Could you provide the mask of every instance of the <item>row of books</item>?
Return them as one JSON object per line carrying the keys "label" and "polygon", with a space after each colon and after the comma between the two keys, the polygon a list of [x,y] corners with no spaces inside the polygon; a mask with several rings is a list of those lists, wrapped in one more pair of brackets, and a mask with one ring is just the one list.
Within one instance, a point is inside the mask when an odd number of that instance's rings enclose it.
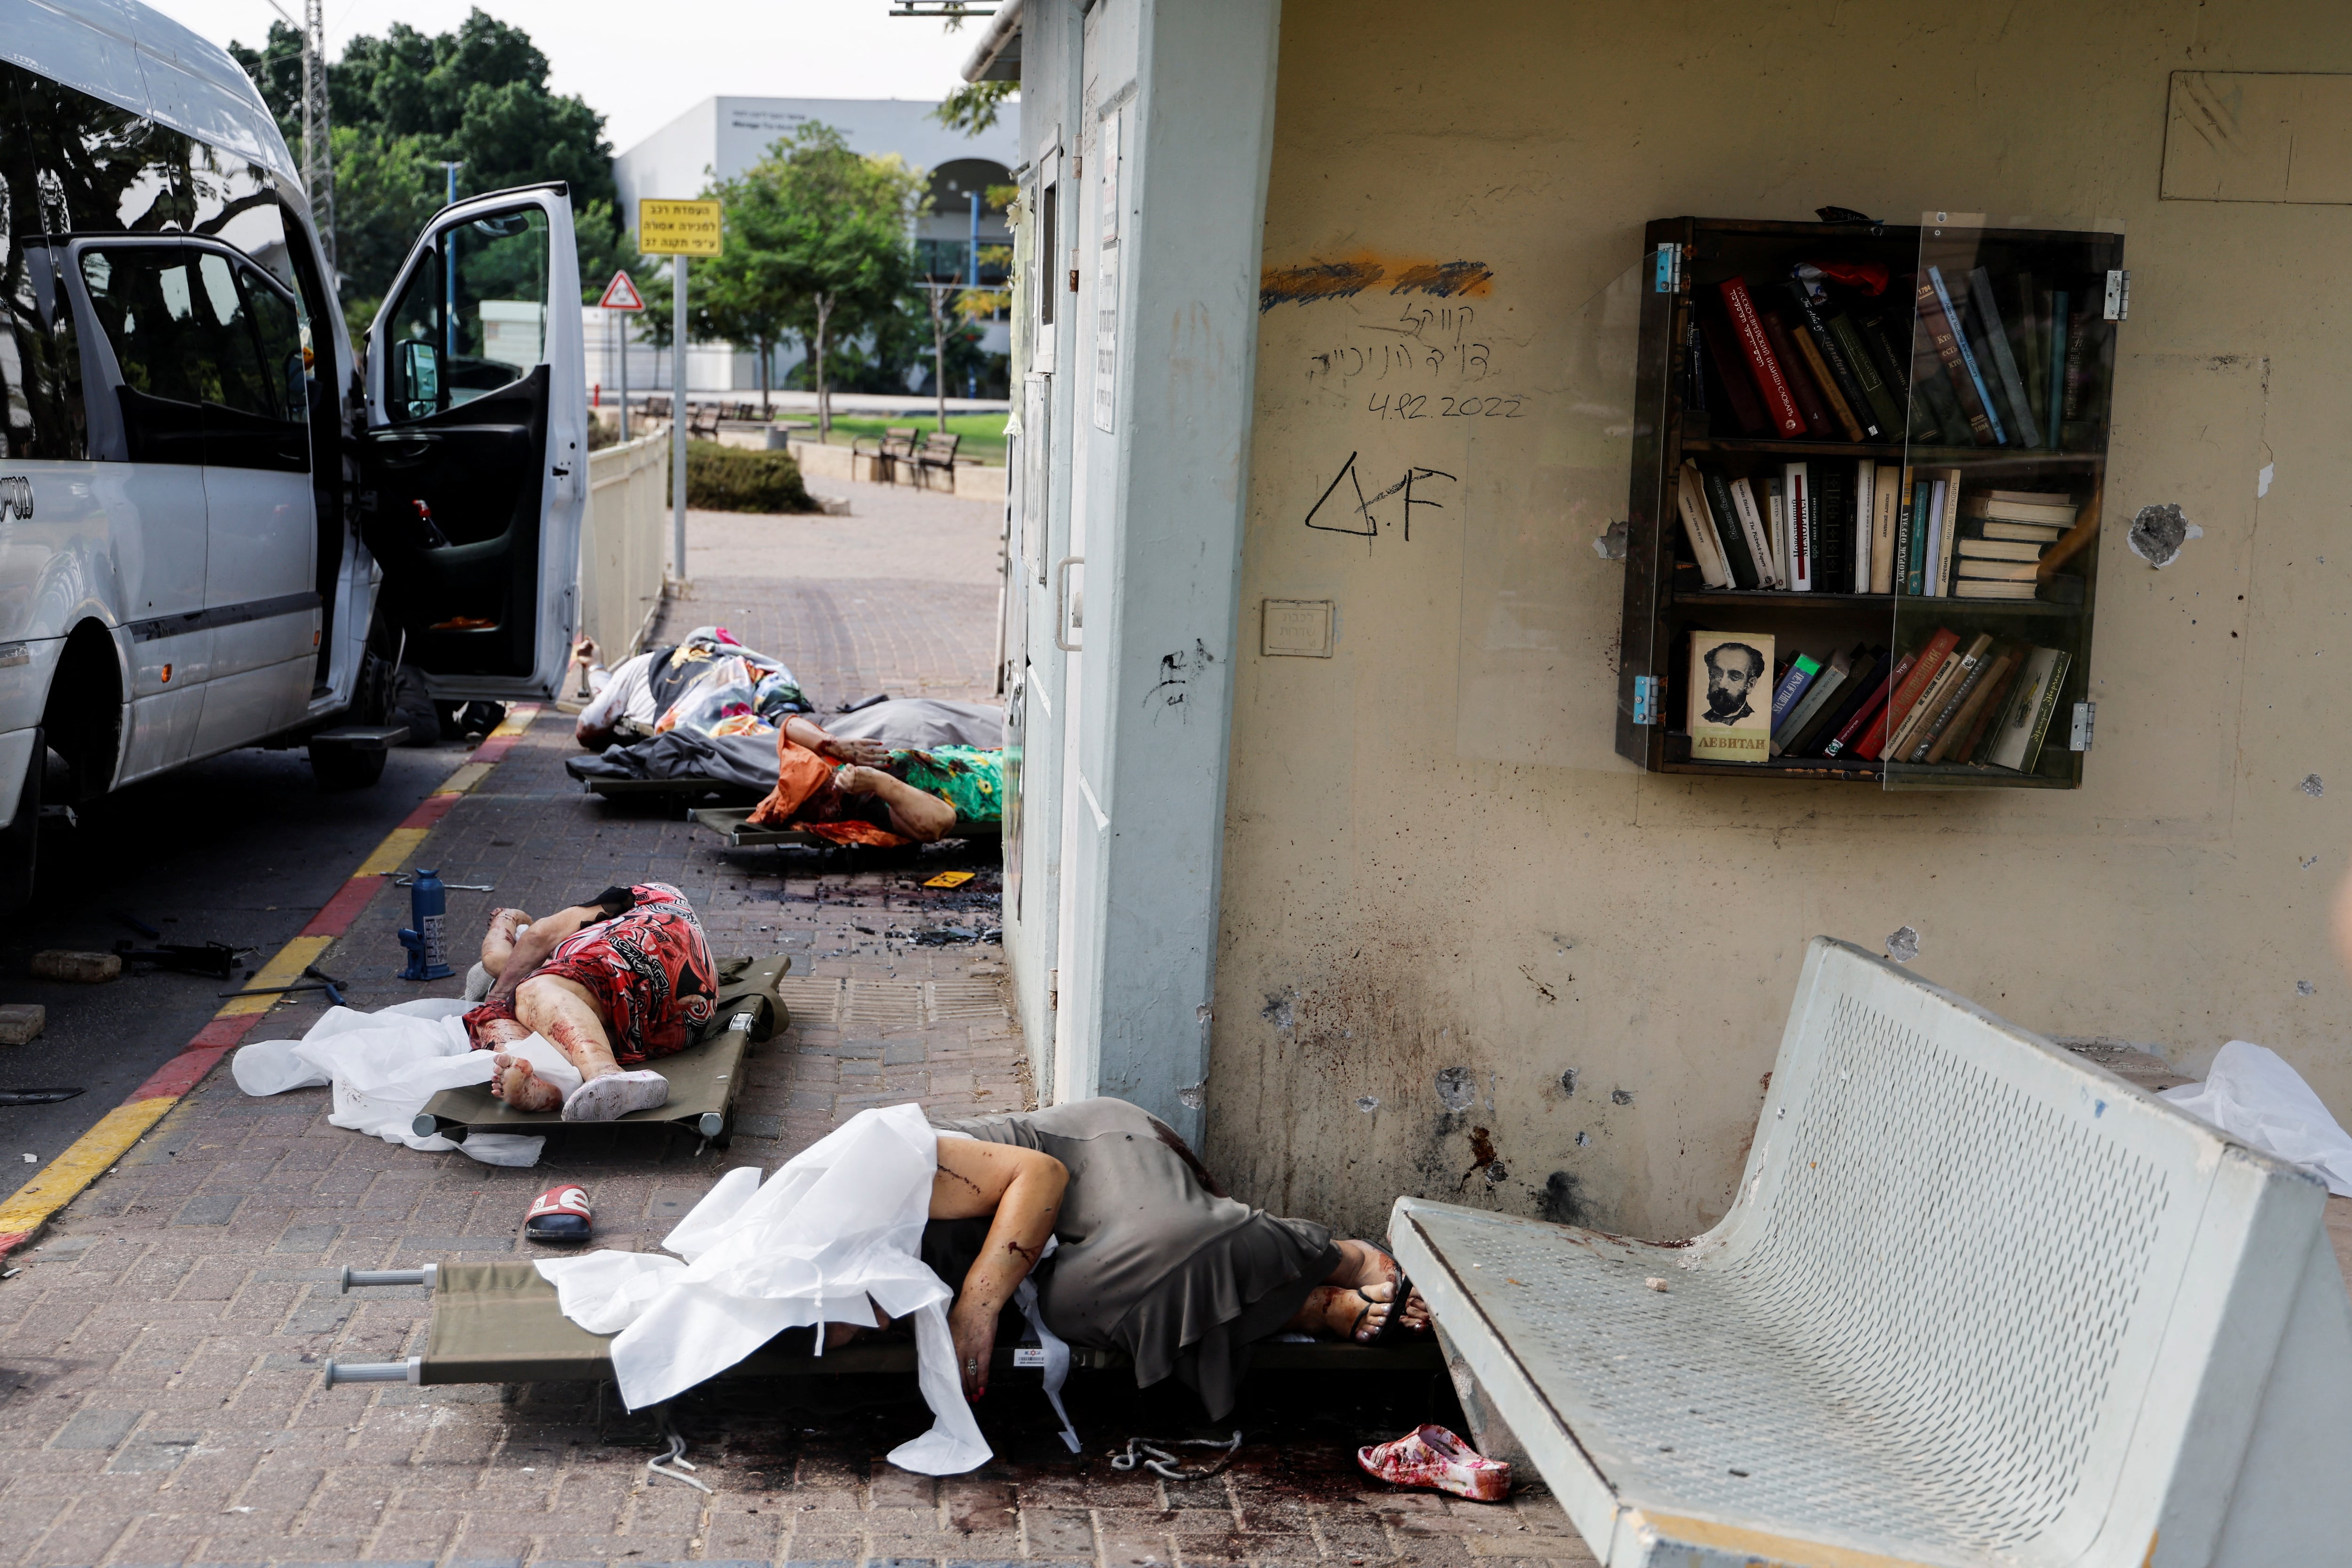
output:
{"label": "row of books", "polygon": [[1802,262],[1774,283],[1730,278],[1716,285],[1719,307],[1695,297],[1686,335],[1686,407],[1711,419],[1714,387],[1733,424],[1747,437],[1863,442],[1914,442],[2058,449],[2067,424],[2085,419],[2095,399],[2097,319],[2073,289],[2043,287],[2032,273],[2017,272],[1998,280],[1981,265],[1961,275],[1931,264],[1911,279],[1907,314],[1885,267],[1875,263]]}
{"label": "row of books", "polygon": [[1686,458],[1677,476],[1675,503],[1700,580],[1709,588],[2022,600],[2042,596],[2080,602],[2080,579],[2042,575],[2044,554],[2077,525],[2081,506],[2066,492],[1987,489],[1964,493],[1959,468],[1907,469],[1898,466],[1832,460],[1786,463],[1778,475],[1737,478]]}
{"label": "row of books", "polygon": [[[1959,634],[1939,626],[1918,649],[1890,661],[1887,647],[1864,644],[1822,660],[1802,651],[1776,665],[1770,637],[1749,633],[1693,633],[1688,721],[1694,758],[1756,762],[1768,756],[1894,762],[1911,764],[1969,763],[2032,773],[2038,763],[2071,660],[2066,650],[1998,641],[1981,633],[1964,644]],[[1766,669],[1774,671],[1769,713],[1748,696]]]}

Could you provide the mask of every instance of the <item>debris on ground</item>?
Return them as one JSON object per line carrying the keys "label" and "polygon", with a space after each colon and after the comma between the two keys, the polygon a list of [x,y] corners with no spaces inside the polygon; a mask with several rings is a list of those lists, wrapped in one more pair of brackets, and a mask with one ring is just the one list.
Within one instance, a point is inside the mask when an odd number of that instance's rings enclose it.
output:
{"label": "debris on ground", "polygon": [[26,1045],[40,1035],[46,1025],[46,1006],[36,1004],[0,1005],[0,1045]]}
{"label": "debris on ground", "polygon": [[209,941],[201,945],[164,942],[149,949],[135,949],[127,939],[117,942],[114,954],[125,963],[144,963],[162,969],[219,980],[232,979],[240,955],[253,950]]}
{"label": "debris on ground", "polygon": [[47,949],[33,953],[29,970],[36,978],[71,984],[102,984],[118,978],[123,970],[123,960],[119,954],[71,950]]}
{"label": "debris on ground", "polygon": [[[1233,1463],[1243,1441],[1243,1432],[1236,1428],[1229,1440],[1202,1439],[1171,1439],[1129,1436],[1125,1452],[1108,1456],[1113,1470],[1130,1470],[1138,1465],[1170,1480],[1200,1480],[1218,1475]],[[1221,1458],[1204,1468],[1181,1469],[1179,1456],[1168,1450],[1178,1447],[1195,1447],[1220,1450]]]}

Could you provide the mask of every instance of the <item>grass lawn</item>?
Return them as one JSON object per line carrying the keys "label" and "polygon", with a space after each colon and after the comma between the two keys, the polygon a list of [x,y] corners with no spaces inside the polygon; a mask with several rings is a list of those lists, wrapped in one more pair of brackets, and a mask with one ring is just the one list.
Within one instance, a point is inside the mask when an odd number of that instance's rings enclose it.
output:
{"label": "grass lawn", "polygon": [[[1008,416],[1003,413],[950,415],[947,427],[962,437],[958,452],[961,458],[973,458],[989,466],[1003,466],[1005,460],[1006,442],[1004,428]],[[845,416],[837,413],[832,418],[831,444],[846,446],[856,439],[870,449],[880,443],[887,427],[915,427],[919,440],[938,427],[934,416],[878,417]],[[795,421],[814,422],[814,413],[796,410],[789,416]],[[795,438],[812,438],[813,430]]]}

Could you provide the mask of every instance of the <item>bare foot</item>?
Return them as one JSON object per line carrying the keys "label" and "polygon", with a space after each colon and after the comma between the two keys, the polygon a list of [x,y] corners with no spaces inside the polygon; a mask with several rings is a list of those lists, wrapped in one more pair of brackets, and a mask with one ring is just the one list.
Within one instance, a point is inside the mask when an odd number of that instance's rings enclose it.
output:
{"label": "bare foot", "polygon": [[555,1086],[537,1077],[530,1060],[499,1053],[494,1056],[493,1093],[518,1110],[541,1111],[559,1110],[564,1099]]}
{"label": "bare foot", "polygon": [[[1393,1308],[1394,1288],[1402,1273],[1392,1258],[1369,1242],[1349,1238],[1339,1243],[1344,1258],[1324,1283],[1339,1289],[1339,1300],[1329,1308],[1330,1314],[1345,1316],[1351,1323],[1362,1313],[1360,1325],[1333,1323],[1328,1331],[1365,1341],[1375,1335]],[[1403,1322],[1409,1332],[1427,1332],[1430,1316],[1426,1301],[1416,1289],[1408,1295],[1403,1310]]]}

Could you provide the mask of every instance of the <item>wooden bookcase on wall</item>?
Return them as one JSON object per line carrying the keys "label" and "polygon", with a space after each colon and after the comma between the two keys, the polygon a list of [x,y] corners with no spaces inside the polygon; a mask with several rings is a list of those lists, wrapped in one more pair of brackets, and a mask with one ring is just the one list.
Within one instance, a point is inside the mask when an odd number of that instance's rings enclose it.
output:
{"label": "wooden bookcase on wall", "polygon": [[[2080,787],[2084,752],[2074,748],[2087,693],[2117,324],[2128,296],[2119,234],[1936,225],[1815,224],[1680,217],[1649,224],[1641,311],[1616,751],[1649,772],[1818,779],[1908,787]],[[1729,477],[1751,477],[1760,504],[1766,478],[1792,461],[1896,466],[1906,480],[1958,470],[1961,498],[1996,490],[2063,492],[2077,505],[2079,531],[2032,599],[1995,600],[1908,593],[1900,563],[1889,594],[1706,587],[1676,505],[1677,479],[1686,459]],[[1693,631],[1769,633],[1780,657],[1881,645],[1889,649],[1880,671],[1948,627],[1965,647],[1982,632],[2001,650],[2063,649],[2067,661],[2044,742],[2030,772],[1974,761],[1924,763],[1784,755],[1756,763],[1693,759],[1688,731],[1690,636]],[[1750,374],[1743,361],[1702,370],[1703,406],[1692,405],[1692,359],[1713,359],[1731,324],[1717,285],[1741,277],[1759,310],[1775,308],[1790,331],[1804,331],[1786,285],[1799,263],[1884,268],[1883,293],[1832,283],[1856,316],[1876,313],[1895,353],[1909,354],[1901,384],[1886,384],[1901,423],[1874,442],[1752,434],[1741,427],[1723,392],[1723,376]],[[2037,387],[2027,379],[2033,447],[2010,427],[2003,442],[1955,444],[1949,380],[1924,388],[1923,378],[1949,374],[1919,323],[1913,295],[1931,267],[1955,289],[1981,267],[1999,292],[2014,285],[2044,307],[2037,326],[2009,319],[2011,334],[2041,332],[2032,362],[2046,374]],[[1694,307],[1714,315],[1713,336],[1695,331]],[[2063,319],[2050,310],[2060,289],[2068,302]]]}

